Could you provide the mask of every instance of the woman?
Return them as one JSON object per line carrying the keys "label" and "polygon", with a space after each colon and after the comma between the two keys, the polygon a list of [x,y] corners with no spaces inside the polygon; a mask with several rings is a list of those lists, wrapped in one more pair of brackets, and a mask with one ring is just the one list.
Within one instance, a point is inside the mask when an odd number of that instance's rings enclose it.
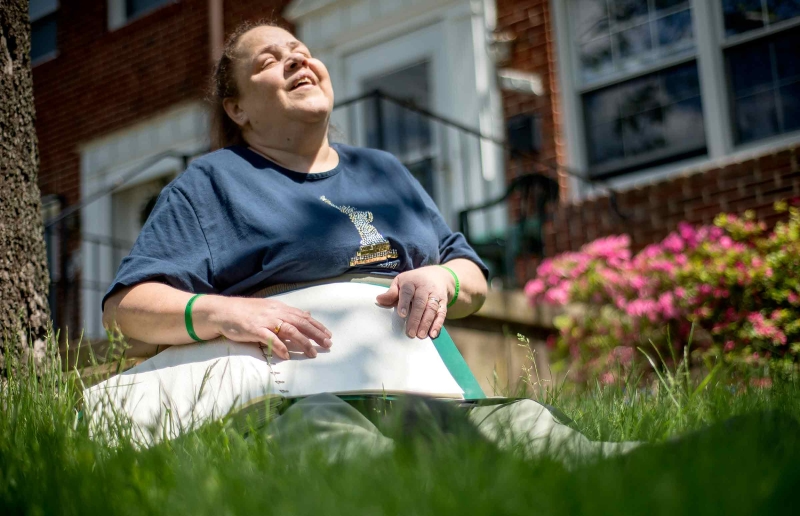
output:
{"label": "woman", "polygon": [[[103,320],[107,327],[117,325],[126,337],[147,343],[177,345],[193,342],[184,321],[185,306],[195,293],[206,293],[191,306],[194,333],[201,341],[223,336],[236,342],[273,343],[275,354],[288,359],[290,349],[301,350],[310,357],[317,355],[312,341],[327,349],[336,337],[310,315],[275,300],[234,297],[268,285],[327,279],[351,272],[396,274],[388,291],[376,299],[379,304],[397,307],[410,337],[437,336],[446,317],[461,318],[476,311],[485,299],[487,269],[461,235],[450,231],[430,197],[397,159],[386,152],[328,143],[328,126],[335,96],[326,66],[289,32],[270,22],[242,26],[229,39],[214,73],[214,100],[219,150],[193,161],[185,172],[164,190],[129,256],[122,263],[114,281],[103,300]],[[455,293],[457,276],[460,288],[454,304],[447,308]]]}
{"label": "woman", "polygon": [[[148,343],[178,345],[219,337],[266,346],[272,341],[274,354],[287,359],[292,348],[316,357],[314,343],[329,349],[337,338],[308,313],[271,299],[235,297],[263,287],[332,278],[350,272],[394,274],[389,290],[375,299],[380,305],[396,307],[411,338],[437,337],[445,318],[461,318],[478,310],[486,297],[488,270],[462,236],[449,230],[433,201],[399,161],[387,152],[328,143],[328,125],[334,97],[329,75],[323,63],[312,57],[307,48],[287,31],[270,22],[242,26],[228,40],[214,74],[214,95],[219,149],[192,162],[184,173],[164,189],[129,256],[125,258],[103,302],[105,325],[118,325],[124,336]],[[533,454],[554,441],[572,451],[609,454],[632,446],[589,442],[585,437],[557,422],[543,406],[529,400],[500,407],[476,407],[468,416],[483,435],[508,447],[524,438],[523,451]],[[299,402],[270,424],[270,431],[277,440],[298,435],[298,426],[313,430],[313,439],[330,445],[354,437],[377,452],[388,450],[393,444],[350,405],[330,395],[317,395]],[[184,319],[190,299],[192,329]],[[353,453],[361,453],[364,447],[345,447]],[[415,410],[430,414],[430,405]]]}

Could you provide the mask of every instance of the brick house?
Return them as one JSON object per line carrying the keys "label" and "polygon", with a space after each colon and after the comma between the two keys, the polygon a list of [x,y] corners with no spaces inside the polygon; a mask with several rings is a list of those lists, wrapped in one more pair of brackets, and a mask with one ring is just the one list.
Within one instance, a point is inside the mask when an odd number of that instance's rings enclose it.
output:
{"label": "brick house", "polygon": [[[41,162],[39,179],[47,219],[54,220],[69,207],[82,206],[47,229],[53,279],[60,288],[51,298],[59,325],[85,329],[87,337],[101,336],[99,301],[141,226],[154,197],[192,158],[209,150],[204,95],[211,64],[224,36],[242,20],[274,13],[281,15],[330,70],[336,94],[332,139],[387,149],[400,157],[431,193],[453,229],[459,227],[459,211],[497,199],[514,178],[537,172],[558,180],[560,198],[541,232],[546,256],[576,248],[594,238],[611,233],[630,233],[637,248],[662,237],[681,220],[709,223],[717,212],[753,209],[766,216],[773,201],[800,195],[797,144],[800,138],[800,3],[796,0],[376,0],[96,0],[60,3],[56,0],[31,0],[33,70]],[[505,322],[531,326],[517,292],[495,293],[485,309],[485,322],[472,323],[478,330],[495,331]],[[469,224],[475,238],[503,235],[520,216],[519,196],[474,215]],[[532,276],[537,258],[523,256],[512,265],[517,285]],[[502,141],[522,141],[523,153],[511,153]],[[369,96],[376,89],[389,97]]]}

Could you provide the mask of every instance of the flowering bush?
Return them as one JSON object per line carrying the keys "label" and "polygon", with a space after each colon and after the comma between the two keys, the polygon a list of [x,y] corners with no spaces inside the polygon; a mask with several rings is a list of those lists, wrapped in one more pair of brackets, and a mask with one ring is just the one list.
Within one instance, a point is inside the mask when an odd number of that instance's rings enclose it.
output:
{"label": "flowering bush", "polygon": [[630,238],[625,235],[602,238],[585,245],[579,252],[565,253],[543,262],[537,269],[537,277],[526,285],[525,291],[531,303],[572,306],[580,304],[580,310],[569,310],[555,321],[560,335],[550,342],[556,356],[579,361],[582,372],[602,373],[601,378],[609,378],[610,366],[629,366],[637,355],[635,347],[653,343],[666,358],[686,346],[692,326],[702,331],[695,333],[691,348],[753,363],[773,357],[795,358],[800,355],[800,209],[777,202],[776,211],[789,213],[788,221],[778,223],[772,232],[749,211],[742,217],[721,213],[711,226],[696,227],[683,222],[660,243],[648,246],[634,256],[630,249]]}

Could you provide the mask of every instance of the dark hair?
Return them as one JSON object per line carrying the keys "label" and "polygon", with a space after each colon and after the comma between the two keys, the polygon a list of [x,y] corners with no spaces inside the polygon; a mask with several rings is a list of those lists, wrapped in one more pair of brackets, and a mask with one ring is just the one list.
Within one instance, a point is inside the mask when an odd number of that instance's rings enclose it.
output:
{"label": "dark hair", "polygon": [[238,124],[229,117],[224,108],[223,104],[224,98],[235,97],[239,95],[236,73],[236,65],[238,57],[236,51],[239,41],[244,34],[253,29],[261,26],[276,27],[292,32],[292,29],[275,16],[252,21],[246,21],[237,26],[235,30],[226,39],[221,56],[217,61],[213,71],[208,99],[211,105],[211,150],[238,144],[244,144],[241,129]]}

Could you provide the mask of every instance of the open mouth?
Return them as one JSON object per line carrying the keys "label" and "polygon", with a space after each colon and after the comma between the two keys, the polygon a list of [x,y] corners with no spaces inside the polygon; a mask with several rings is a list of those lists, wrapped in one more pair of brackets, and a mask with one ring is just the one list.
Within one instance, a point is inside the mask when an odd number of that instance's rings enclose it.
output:
{"label": "open mouth", "polygon": [[312,87],[314,86],[314,82],[308,77],[303,77],[296,82],[292,87],[290,91]]}

